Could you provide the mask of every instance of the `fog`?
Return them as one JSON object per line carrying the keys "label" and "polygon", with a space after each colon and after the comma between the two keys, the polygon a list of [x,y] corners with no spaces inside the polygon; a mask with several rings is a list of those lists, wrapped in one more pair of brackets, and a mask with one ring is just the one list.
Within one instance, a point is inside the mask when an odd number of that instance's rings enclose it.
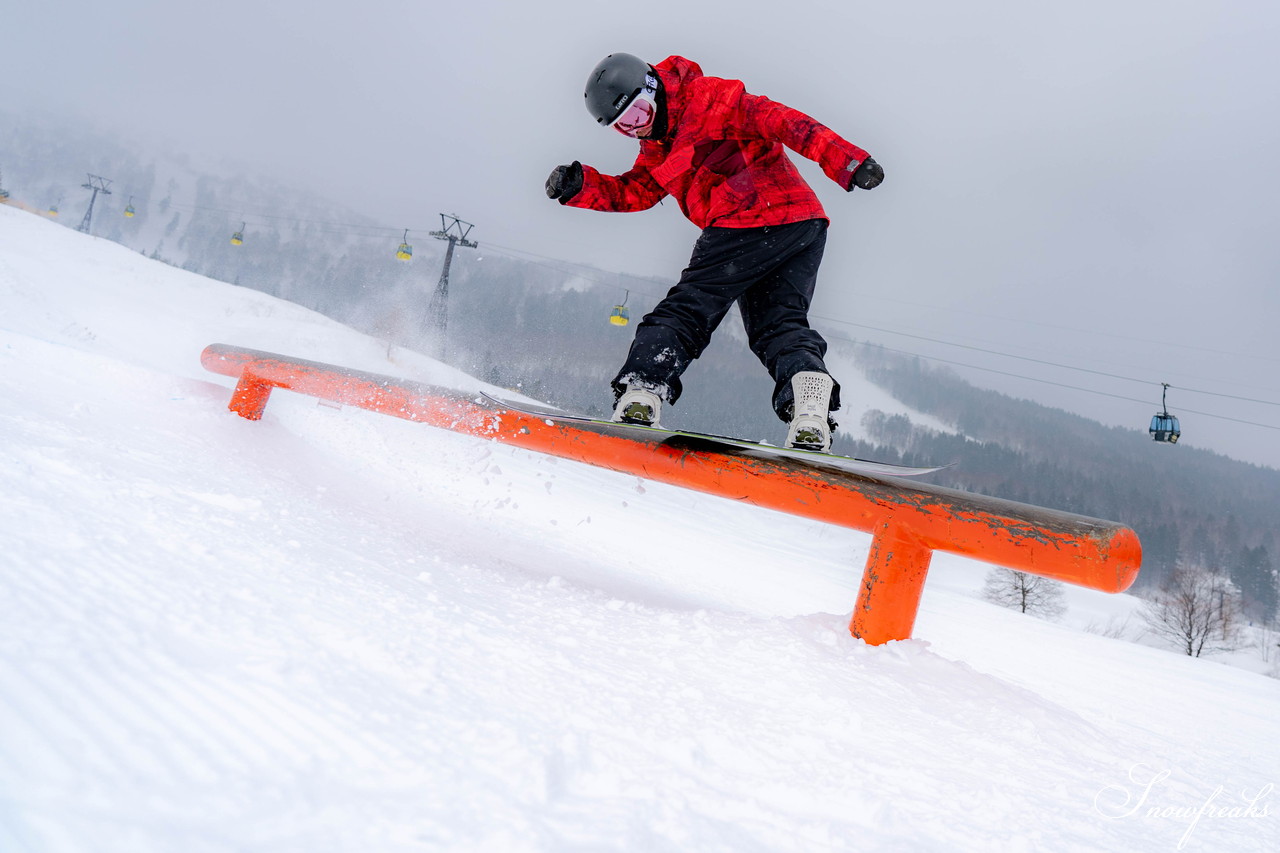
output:
{"label": "fog", "polygon": [[672,202],[640,214],[608,215],[560,207],[545,197],[542,184],[552,166],[577,159],[613,174],[630,167],[636,143],[595,125],[581,104],[586,73],[607,52],[628,51],[655,63],[673,53],[696,59],[707,74],[742,79],[749,89],[805,111],[870,152],[886,168],[885,184],[873,192],[844,193],[807,162],[801,164],[833,221],[813,316],[831,337],[857,337],[949,363],[972,381],[1115,424],[1143,428],[1160,403],[1160,382],[1170,383],[1169,409],[1181,417],[1185,443],[1280,467],[1280,346],[1271,330],[1280,310],[1279,228],[1280,8],[1270,3],[1094,2],[1049,5],[1018,3],[707,2],[604,4],[573,0],[540,3],[228,2],[217,4],[72,2],[4,5],[0,39],[9,72],[0,78],[0,106],[85,120],[160,151],[183,151],[210,169],[245,169],[309,189],[395,228],[436,229],[441,211],[475,222],[474,238],[489,245],[675,281],[697,234]]}

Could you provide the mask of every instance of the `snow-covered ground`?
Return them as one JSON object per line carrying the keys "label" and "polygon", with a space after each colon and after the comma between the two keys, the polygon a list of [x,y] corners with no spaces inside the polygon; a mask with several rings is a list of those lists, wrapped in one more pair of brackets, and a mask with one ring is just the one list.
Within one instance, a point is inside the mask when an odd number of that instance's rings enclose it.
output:
{"label": "snow-covered ground", "polygon": [[869,538],[738,504],[281,392],[256,424],[226,411],[231,380],[204,372],[197,357],[207,343],[226,342],[472,390],[477,380],[375,341],[294,305],[180,271],[18,210],[0,206],[0,851],[825,851],[1268,851],[1280,850],[1280,680],[1079,630],[1133,610],[1134,599],[1070,590],[1068,619],[1056,625],[996,608],[975,597],[987,566],[937,555],[913,640],[868,648],[845,630]]}

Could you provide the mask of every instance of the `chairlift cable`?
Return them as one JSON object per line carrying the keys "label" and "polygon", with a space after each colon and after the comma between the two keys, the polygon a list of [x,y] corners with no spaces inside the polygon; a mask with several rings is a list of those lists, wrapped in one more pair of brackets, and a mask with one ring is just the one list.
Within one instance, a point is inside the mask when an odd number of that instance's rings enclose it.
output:
{"label": "chairlift cable", "polygon": [[[961,350],[969,350],[1021,361],[1028,361],[1034,364],[1041,364],[1064,370],[1073,370],[1111,379],[1120,379],[1126,382],[1133,382],[1150,386],[1152,379],[1140,379],[1102,370],[1095,370],[1043,359],[1035,359],[1031,356],[1022,356],[1009,352],[1002,352],[986,348],[929,337],[922,334],[913,334],[862,323],[856,323],[850,320],[839,320],[828,316],[810,315],[815,319],[871,330],[932,343],[941,343],[942,346],[955,347]],[[1181,386],[1174,386],[1181,391],[1200,394],[1209,394],[1214,397],[1227,397],[1231,400],[1261,403],[1266,406],[1280,406],[1280,402],[1261,400],[1255,397],[1242,397],[1231,394]]]}
{"label": "chairlift cable", "polygon": [[[974,365],[934,356],[930,356],[877,344],[871,344],[887,351],[966,368],[1082,392],[1147,405],[1149,400],[1126,396],[1014,373],[993,368]],[[1202,411],[1180,408],[1182,412],[1269,429],[1280,430],[1280,425],[1260,423]],[[851,338],[839,336],[842,340],[854,343],[865,343]]]}
{"label": "chairlift cable", "polygon": [[[1022,318],[1016,318],[959,308],[948,308],[948,313],[962,313],[1019,325],[1036,326],[1077,333],[1113,338],[1133,342],[1156,344],[1220,355],[1240,357],[1242,353],[1232,352],[1162,339],[1143,338],[1130,335],[1069,326]],[[880,300],[920,308],[937,309],[935,305],[862,292],[855,292],[853,297]],[[1280,358],[1253,355],[1247,357],[1264,361],[1280,362]]]}

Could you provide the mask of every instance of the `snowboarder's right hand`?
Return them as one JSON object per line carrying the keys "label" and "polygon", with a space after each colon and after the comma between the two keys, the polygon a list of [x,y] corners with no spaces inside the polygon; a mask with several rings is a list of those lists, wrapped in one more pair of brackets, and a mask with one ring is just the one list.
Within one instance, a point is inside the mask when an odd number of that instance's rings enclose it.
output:
{"label": "snowboarder's right hand", "polygon": [[559,200],[561,204],[565,204],[582,189],[583,181],[583,171],[581,163],[575,160],[572,164],[556,166],[552,171],[545,184],[546,193],[549,198]]}

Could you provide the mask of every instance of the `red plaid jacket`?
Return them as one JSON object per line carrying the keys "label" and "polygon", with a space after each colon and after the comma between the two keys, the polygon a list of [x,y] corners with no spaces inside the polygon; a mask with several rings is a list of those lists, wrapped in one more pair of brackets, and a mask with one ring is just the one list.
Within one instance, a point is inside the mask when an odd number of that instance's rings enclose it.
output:
{"label": "red plaid jacket", "polygon": [[746,93],[743,82],[704,76],[697,62],[673,55],[655,67],[665,90],[668,124],[666,137],[656,140],[640,139],[640,152],[631,170],[619,176],[607,176],[586,165],[582,190],[566,202],[569,206],[605,211],[626,212],[648,209],[669,194],[678,202],[684,214],[699,227],[750,227],[776,225],[826,217],[818,198],[784,152],[784,145],[819,164],[826,175],[847,190],[855,168],[870,155],[805,114],[764,97]]}

